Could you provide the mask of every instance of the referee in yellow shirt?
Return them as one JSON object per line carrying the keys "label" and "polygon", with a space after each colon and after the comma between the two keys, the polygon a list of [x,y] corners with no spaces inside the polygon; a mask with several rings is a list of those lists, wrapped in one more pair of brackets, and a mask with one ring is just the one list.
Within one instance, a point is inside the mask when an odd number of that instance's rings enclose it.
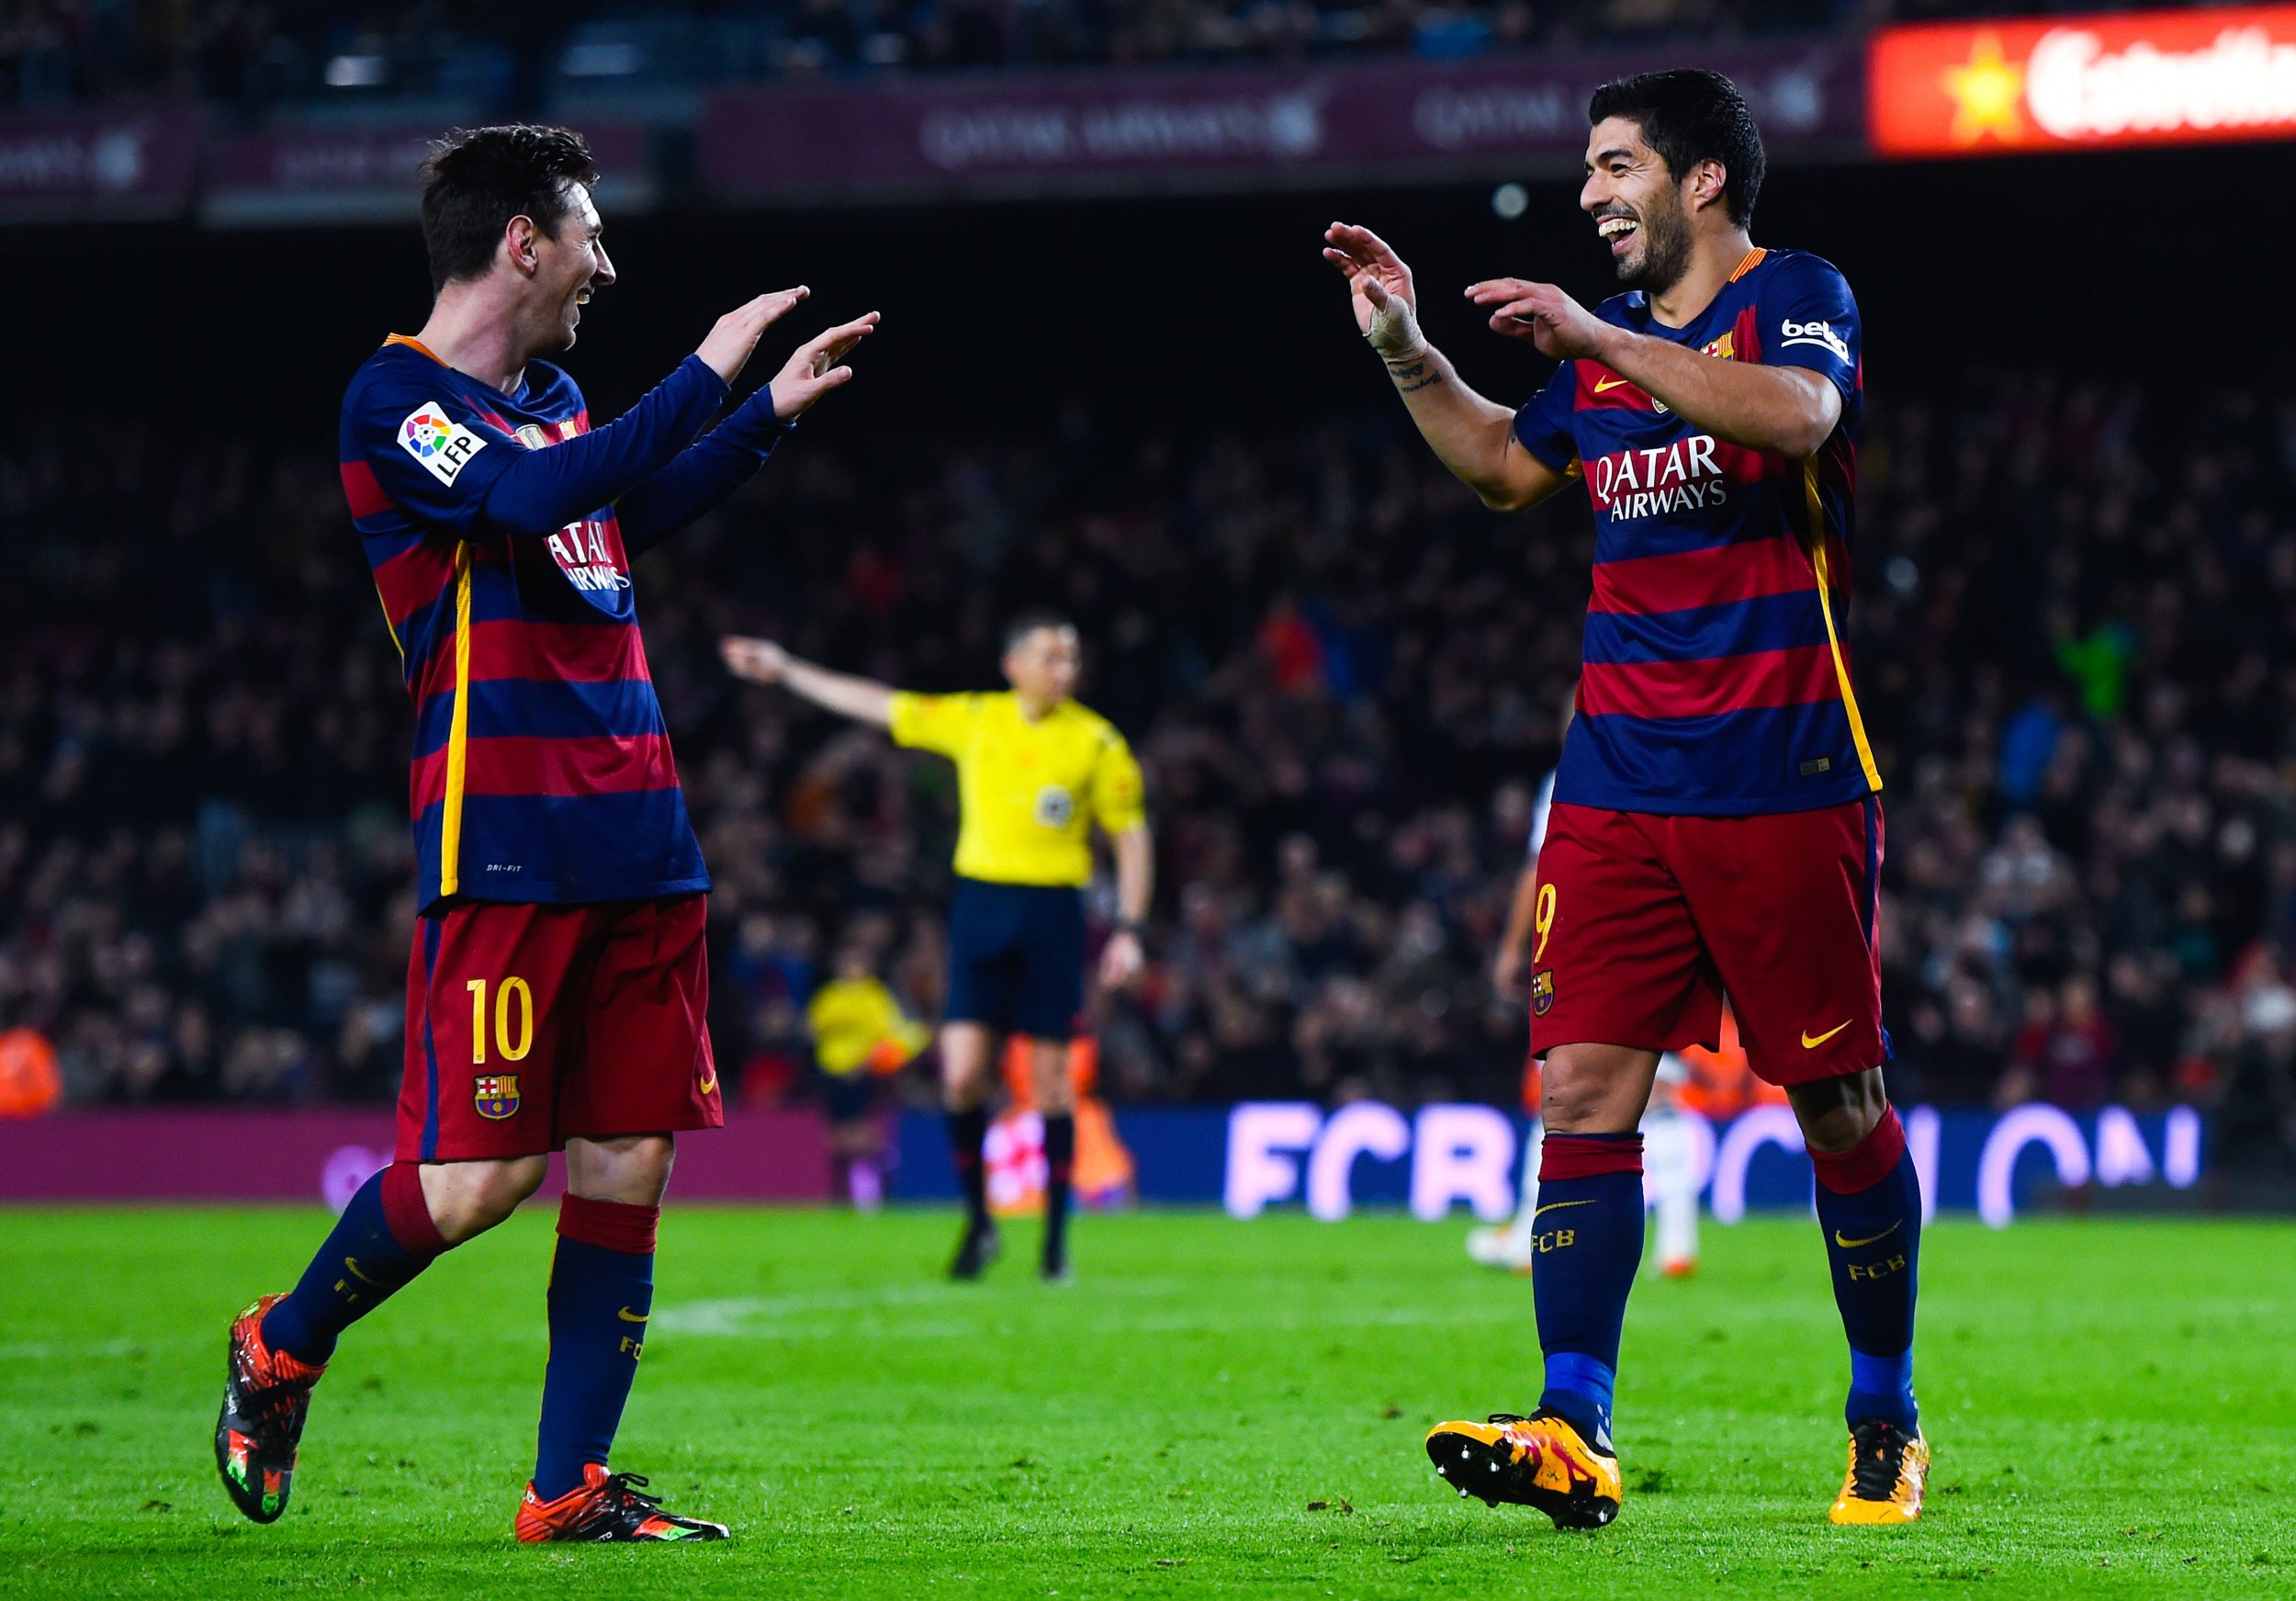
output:
{"label": "referee in yellow shirt", "polygon": [[1068,1045],[1084,997],[1086,931],[1082,891],[1092,876],[1089,832],[1095,822],[1113,841],[1120,919],[1099,964],[1102,984],[1120,988],[1135,977],[1143,961],[1140,935],[1151,896],[1153,858],[1139,768],[1120,733],[1071,697],[1080,670],[1080,641],[1073,623],[1045,611],[1021,614],[1007,630],[1002,667],[1011,692],[924,695],[803,662],[771,641],[733,637],[720,644],[728,669],[751,682],[780,683],[822,708],[889,728],[896,743],[944,754],[957,762],[961,818],[950,919],[950,984],[940,1052],[950,1141],[967,1204],[966,1229],[950,1272],[956,1279],[975,1279],[998,1254],[997,1235],[987,1209],[982,1151],[997,1046],[1007,1032],[1030,1038],[1034,1099],[1042,1114],[1048,1168],[1041,1276],[1059,1282],[1070,1277],[1065,1235],[1075,1144]]}

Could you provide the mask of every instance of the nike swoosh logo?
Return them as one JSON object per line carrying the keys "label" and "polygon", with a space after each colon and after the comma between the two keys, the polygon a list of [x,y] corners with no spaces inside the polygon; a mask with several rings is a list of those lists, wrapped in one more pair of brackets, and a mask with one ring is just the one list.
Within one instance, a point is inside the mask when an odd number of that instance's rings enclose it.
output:
{"label": "nike swoosh logo", "polygon": [[1854,1240],[1846,1237],[1837,1229],[1834,1237],[1837,1245],[1844,1248],[1854,1248],[1873,1244],[1895,1233],[1903,1224],[1900,1220],[1874,1235]]}
{"label": "nike swoosh logo", "polygon": [[714,1070],[707,1079],[699,1083],[698,1088],[700,1093],[705,1096],[715,1091],[718,1086],[718,1077]]}
{"label": "nike swoosh logo", "polygon": [[1805,1030],[1801,1034],[1801,1043],[1805,1049],[1814,1049],[1839,1034],[1848,1028],[1854,1020],[1847,1020],[1834,1028],[1814,1037]]}
{"label": "nike swoosh logo", "polygon": [[344,1259],[345,1268],[352,1276],[367,1285],[379,1287],[379,1281],[373,1279],[364,1272],[355,1257],[346,1256]]}
{"label": "nike swoosh logo", "polygon": [[1597,381],[1593,388],[1593,394],[1602,394],[1612,389],[1629,385],[1633,381],[1621,378]]}
{"label": "nike swoosh logo", "polygon": [[634,1313],[625,1306],[618,1309],[618,1317],[624,1321],[642,1324],[647,1322],[651,1313]]}
{"label": "nike swoosh logo", "polygon": [[1592,1199],[1551,1203],[1539,1207],[1534,1212],[1534,1221],[1544,1215],[1546,1212],[1595,1203]]}

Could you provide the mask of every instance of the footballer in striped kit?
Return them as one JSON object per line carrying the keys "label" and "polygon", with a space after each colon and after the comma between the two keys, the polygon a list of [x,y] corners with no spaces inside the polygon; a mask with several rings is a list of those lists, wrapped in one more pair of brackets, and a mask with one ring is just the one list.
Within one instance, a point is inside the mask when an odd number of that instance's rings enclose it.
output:
{"label": "footballer in striped kit", "polygon": [[549,1153],[565,1150],[567,1183],[548,1294],[549,1345],[535,1469],[514,1522],[520,1540],[678,1541],[725,1538],[722,1525],[667,1512],[640,1478],[606,1465],[650,1319],[656,1226],[677,1133],[720,1125],[723,1105],[706,1027],[705,868],[687,812],[637,622],[631,561],[713,507],[754,474],[797,416],[852,376],[841,358],[875,326],[874,313],[823,332],[706,434],[764,329],[807,299],[803,288],[758,297],[725,317],[658,387],[615,421],[595,428],[578,386],[544,357],[572,346],[585,305],[617,277],[602,242],[589,147],[568,129],[508,125],[442,139],[425,164],[422,221],[436,299],[420,333],[390,336],[353,377],[340,414],[341,479],[414,713],[411,797],[419,875],[395,1160],[356,1192],[298,1285],[253,1303],[234,1324],[215,1453],[227,1492],[246,1516],[268,1524],[284,1513],[311,1395],[341,1334],[446,1251],[500,1223],[542,1183]]}
{"label": "footballer in striped kit", "polygon": [[1474,393],[1419,330],[1415,283],[1397,254],[1368,229],[1334,223],[1323,253],[1348,278],[1357,321],[1435,452],[1492,508],[1516,510],[1581,483],[1595,512],[1596,547],[1581,677],[1537,870],[1541,924],[1533,962],[1532,1047],[1545,1061],[1534,1291],[1545,1381],[1533,1412],[1438,1426],[1426,1443],[1435,1466],[1465,1494],[1535,1505],[1568,1527],[1599,1527],[1617,1515],[1623,1492],[1611,1426],[1620,1328],[1643,1243],[1641,1119],[1663,1054],[1716,1045],[1727,993],[1751,1069],[1787,1093],[1817,1167],[1818,1210],[1850,1352],[1851,1471],[1829,1513],[1836,1523],[1904,1523],[1919,1516],[1928,1460],[1910,1377],[1921,1197],[1886,1090],[1876,933],[1882,779],[1858,709],[1846,633],[1863,379],[1859,310],[1841,274],[1817,255],[1755,246],[1748,231],[1765,166],[1761,137],[1742,96],[1720,73],[1684,69],[1608,83],[1593,96],[1582,206],[1626,290],[1591,312],[1552,284],[1503,277],[1467,288],[1494,330],[1560,362],[1542,391],[1516,412]]}

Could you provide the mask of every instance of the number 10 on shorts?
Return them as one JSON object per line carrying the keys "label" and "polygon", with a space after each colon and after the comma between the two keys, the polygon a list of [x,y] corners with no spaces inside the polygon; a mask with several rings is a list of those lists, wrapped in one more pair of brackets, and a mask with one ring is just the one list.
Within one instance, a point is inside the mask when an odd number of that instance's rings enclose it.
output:
{"label": "number 10 on shorts", "polygon": [[[493,1014],[493,1037],[496,1049],[503,1061],[517,1062],[531,1051],[534,1031],[534,1004],[529,986],[522,977],[506,976],[495,989]],[[472,1065],[488,1064],[488,979],[472,979],[465,985],[472,1002]]]}

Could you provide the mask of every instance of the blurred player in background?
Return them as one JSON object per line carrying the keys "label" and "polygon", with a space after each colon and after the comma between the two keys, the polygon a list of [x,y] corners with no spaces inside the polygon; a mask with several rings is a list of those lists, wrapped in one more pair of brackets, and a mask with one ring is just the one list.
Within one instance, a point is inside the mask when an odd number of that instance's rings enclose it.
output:
{"label": "blurred player in background", "polygon": [[1096,822],[1111,840],[1117,863],[1119,923],[1101,953],[1100,981],[1112,988],[1129,984],[1142,966],[1142,927],[1152,896],[1153,857],[1138,766],[1120,733],[1072,698],[1082,660],[1075,626],[1051,613],[1029,612],[1007,627],[1002,661],[1009,693],[924,695],[832,671],[795,659],[772,641],[729,637],[721,647],[729,670],[750,682],[779,684],[829,711],[889,728],[896,743],[945,754],[957,763],[961,818],[950,919],[950,986],[940,1048],[951,1152],[968,1214],[950,1276],[977,1279],[1000,1249],[988,1205],[982,1152],[999,1039],[1016,1033],[1030,1041],[1036,1104],[1042,1114],[1048,1174],[1041,1276],[1057,1283],[1071,1277],[1065,1236],[1076,1147],[1067,1043],[1084,999],[1086,935],[1083,892],[1092,877],[1090,830]]}
{"label": "blurred player in background", "polygon": [[849,941],[837,952],[831,980],[816,990],[806,1008],[806,1027],[825,1085],[824,1107],[832,1160],[832,1191],[842,1194],[857,1210],[874,1211],[883,1201],[885,1134],[880,1111],[881,1085],[919,1055],[930,1043],[930,1032],[904,1012],[891,989],[876,975],[867,947]]}
{"label": "blurred player in background", "polygon": [[[1691,1079],[1692,1068],[1683,1056],[1669,1051],[1660,1060],[1649,1106],[1641,1120],[1647,1184],[1657,1216],[1660,1271],[1668,1278],[1686,1277],[1696,1269],[1699,1185],[1693,1163],[1692,1135],[1676,1091]],[[1522,998],[1524,979],[1544,950],[1553,919],[1551,891],[1543,905],[1536,866],[1551,814],[1556,774],[1550,772],[1541,783],[1534,804],[1524,866],[1518,875],[1491,975],[1495,991],[1511,1000]],[[1536,1257],[1537,1173],[1543,1152],[1542,1076],[1539,1054],[1534,1050],[1526,1054],[1522,1103],[1530,1121],[1523,1156],[1517,1214],[1511,1223],[1473,1227],[1465,1241],[1469,1258],[1485,1266],[1528,1273]],[[1529,998],[1536,1014],[1552,1000],[1551,986]],[[1725,1029],[1735,1042],[1735,1025],[1725,1016]],[[1566,738],[1570,718],[1567,710],[1562,723]]]}
{"label": "blurred player in background", "polygon": [[215,1455],[228,1492],[246,1516],[268,1524],[284,1512],[310,1396],[343,1332],[445,1252],[500,1223],[542,1183],[551,1150],[567,1151],[567,1185],[548,1293],[548,1350],[535,1471],[515,1521],[519,1540],[659,1541],[725,1538],[723,1526],[665,1512],[641,1478],[606,1468],[650,1315],[656,1230],[677,1132],[723,1122],[706,1023],[705,871],[681,795],[635,613],[629,561],[717,503],[755,472],[793,419],[851,376],[838,361],[876,322],[874,313],[818,336],[705,436],[763,330],[806,299],[803,288],[761,296],[721,319],[697,350],[627,413],[594,430],[574,381],[541,357],[572,347],[583,305],[615,280],[591,193],[592,160],[580,136],[562,129],[512,126],[463,131],[437,143],[425,165],[422,216],[436,300],[418,336],[392,335],[355,376],[341,411],[341,477],[415,708],[411,795],[422,904],[408,978],[406,1054],[395,1161],[358,1190],[293,1291],[259,1299],[234,1322]]}
{"label": "blurred player in background", "polygon": [[1435,1464],[1469,1494],[1538,1506],[1564,1527],[1599,1527],[1616,1516],[1623,1490],[1610,1426],[1621,1323],[1643,1240],[1641,1119],[1665,1052],[1716,1043],[1726,989],[1753,1071],[1786,1089],[1818,1171],[1818,1209],[1851,1355],[1849,1472],[1829,1515],[1836,1523],[1905,1523],[1919,1515],[1928,1464],[1910,1376],[1920,1202],[1901,1126],[1885,1094],[1875,924],[1882,843],[1880,779],[1859,716],[1843,642],[1862,388],[1859,313],[1842,275],[1817,256],[1754,247],[1747,232],[1765,167],[1761,138],[1742,96],[1717,73],[1679,70],[1623,79],[1595,92],[1581,203],[1628,291],[1591,313],[1553,285],[1502,278],[1468,288],[1493,328],[1561,362],[1543,392],[1516,413],[1473,392],[1420,332],[1412,276],[1392,249],[1366,229],[1334,223],[1324,254],[1346,276],[1357,321],[1436,455],[1495,509],[1526,507],[1582,479],[1596,511],[1598,536],[1577,717],[1565,742],[1536,889],[1543,949],[1533,956],[1533,1046],[1546,1060],[1535,1297],[1546,1378],[1535,1415],[1439,1425],[1426,1443]]}

